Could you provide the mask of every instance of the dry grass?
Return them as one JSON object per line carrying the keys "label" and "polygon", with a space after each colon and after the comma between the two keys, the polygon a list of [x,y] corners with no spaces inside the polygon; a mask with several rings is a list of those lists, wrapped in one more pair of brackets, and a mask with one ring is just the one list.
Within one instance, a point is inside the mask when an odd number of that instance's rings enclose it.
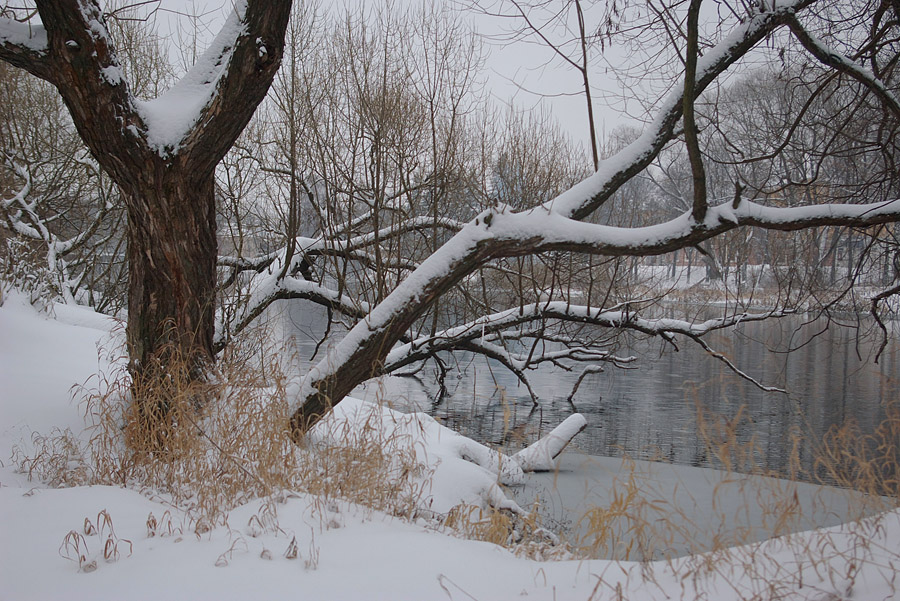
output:
{"label": "dry grass", "polygon": [[[387,454],[385,448],[401,449],[399,442],[380,440],[374,429],[368,429],[346,446],[311,450],[298,447],[290,438],[286,383],[276,351],[263,356],[225,355],[205,382],[190,377],[189,361],[170,360],[165,377],[133,388],[123,360],[111,361],[112,368],[77,389],[88,427],[88,440],[81,440],[70,431],[54,431],[48,435],[34,434],[30,445],[18,445],[13,458],[19,470],[54,487],[94,484],[122,485],[155,494],[189,515],[193,528],[210,528],[224,523],[229,510],[252,499],[265,497],[287,490],[308,491],[325,499],[344,499],[398,514],[409,513],[420,490],[411,490],[412,478],[402,474],[418,474],[413,452]],[[147,531],[166,529],[153,519]],[[131,402],[134,394],[141,402]]]}
{"label": "dry grass", "polygon": [[[87,439],[80,439],[69,431],[55,431],[47,435],[34,434],[30,445],[19,445],[14,451],[14,461],[21,471],[54,487],[96,484],[126,486],[174,507],[159,518],[148,515],[147,536],[180,536],[189,531],[200,536],[219,526],[227,526],[230,510],[255,499],[283,499],[285,494],[308,493],[326,528],[336,506],[347,502],[410,520],[423,518],[435,528],[512,545],[530,545],[543,536],[537,527],[522,526],[522,519],[502,517],[501,511],[472,517],[476,523],[468,525],[457,515],[437,515],[426,508],[432,473],[416,458],[416,435],[379,427],[382,413],[377,406],[365,420],[321,423],[320,434],[297,446],[289,430],[289,410],[283,365],[291,363],[283,351],[254,341],[257,352],[225,354],[205,381],[191,377],[191,362],[170,357],[164,377],[134,385],[127,371],[125,357],[105,357],[111,368],[76,389],[87,425]],[[277,530],[277,513],[260,513],[249,529]],[[509,533],[485,537],[482,525],[485,518],[509,528]]]}
{"label": "dry grass", "polygon": [[[562,544],[543,527],[537,509],[526,515],[462,505],[442,517],[422,511],[431,473],[417,460],[414,437],[387,433],[376,422],[338,425],[326,438],[342,444],[319,443],[302,448],[290,439],[285,375],[275,353],[223,357],[212,376],[202,383],[190,378],[187,363],[169,370],[164,381],[137,392],[149,406],[166,406],[165,416],[149,422],[132,401],[132,385],[124,367],[101,376],[81,388],[90,437],[84,442],[68,431],[33,436],[29,449],[16,448],[15,461],[22,471],[53,486],[92,484],[122,485],[154,494],[185,513],[187,522],[174,519],[172,513],[147,517],[147,536],[182,536],[186,531],[201,535],[226,522],[230,509],[256,498],[269,499],[246,527],[249,533],[279,531],[275,500],[286,491],[310,492],[326,521],[336,502],[351,502],[408,519],[422,519],[462,536],[495,543],[532,558],[601,557],[642,561],[642,580],[650,586],[659,579],[661,569],[676,575],[696,593],[710,577],[733,578],[735,569],[757,588],[739,593],[746,599],[780,599],[808,580],[829,583],[823,590],[851,591],[860,569],[873,559],[881,526],[875,513],[899,506],[898,458],[900,454],[900,401],[887,406],[886,418],[874,432],[864,432],[853,421],[830,431],[819,447],[814,473],[804,474],[796,461],[796,478],[820,479],[856,492],[849,525],[841,534],[825,532],[811,538],[788,536],[769,546],[749,545],[760,531],[736,526],[736,520],[755,510],[767,536],[782,536],[801,528],[806,517],[790,481],[770,479],[752,481],[746,507],[728,507],[726,487],[746,476],[732,474],[713,490],[713,512],[699,524],[675,500],[661,497],[636,462],[627,462],[607,505],[593,508],[582,518],[583,536]],[[752,441],[739,440],[743,413],[727,418],[708,414],[698,408],[698,434],[726,471],[745,470],[759,453]],[[116,539],[108,516],[99,515],[96,524],[86,521],[84,534],[72,530],[65,538],[59,552],[90,571],[85,537],[104,531],[103,557],[110,561],[129,552],[130,542]],[[243,548],[239,538],[220,557],[223,566]],[[313,542],[303,561],[313,568],[319,560]],[[621,588],[606,591],[600,583],[596,592],[624,596]],[[678,559],[673,547],[693,554]],[[835,537],[851,538],[853,545],[839,544]],[[889,556],[900,566],[900,550]],[[666,558],[662,564],[648,563],[648,559]],[[300,552],[288,545],[285,556]]]}
{"label": "dry grass", "polygon": [[226,356],[204,382],[192,378],[189,361],[169,360],[165,377],[133,385],[124,367],[105,375],[82,390],[85,394],[82,403],[90,434],[86,447],[89,458],[91,483],[123,485],[157,492],[174,505],[187,512],[201,529],[223,524],[228,511],[237,505],[297,485],[299,455],[289,436],[285,380],[276,361],[258,362]]}
{"label": "dry grass", "polygon": [[488,542],[505,547],[521,557],[542,561],[569,559],[576,557],[570,545],[561,542],[558,536],[543,526],[542,516],[536,508],[529,512],[523,514],[508,510],[491,507],[485,508],[472,505],[460,504],[452,509],[442,520],[442,525],[450,529],[452,533],[470,539]]}
{"label": "dry grass", "polygon": [[859,491],[872,498],[892,499],[896,503],[900,497],[900,400],[894,400],[885,407],[885,419],[871,432],[865,432],[854,418],[839,427],[832,427],[826,434],[823,441],[818,445],[814,470],[810,477],[822,482]]}
{"label": "dry grass", "polygon": [[302,489],[314,495],[326,504],[336,500],[344,500],[411,520],[425,515],[421,512],[430,488],[431,471],[418,459],[415,449],[416,441],[415,435],[381,427],[382,411],[376,406],[368,415],[361,416],[359,421],[320,422],[318,441],[312,442],[303,455],[302,472]]}

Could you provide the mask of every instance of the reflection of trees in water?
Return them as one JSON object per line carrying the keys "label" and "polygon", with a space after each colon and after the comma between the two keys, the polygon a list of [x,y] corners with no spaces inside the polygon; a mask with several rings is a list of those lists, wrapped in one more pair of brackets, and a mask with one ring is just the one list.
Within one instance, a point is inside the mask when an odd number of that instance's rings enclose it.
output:
{"label": "reflection of trees in water", "polygon": [[[884,404],[900,396],[900,350],[893,340],[877,365],[869,357],[876,344],[864,338],[858,342],[852,330],[834,327],[820,334],[818,329],[793,334],[801,318],[773,322],[746,324],[736,333],[719,333],[714,344],[725,351],[739,367],[767,382],[786,386],[791,394],[765,393],[691,345],[659,353],[658,342],[634,342],[632,350],[644,357],[636,370],[611,370],[586,377],[572,405],[565,399],[577,374],[541,367],[531,379],[542,401],[535,409],[528,394],[509,372],[473,356],[460,358],[448,380],[448,392],[441,403],[432,404],[437,388],[423,380],[392,379],[379,388],[370,384],[365,393],[372,398],[380,395],[405,408],[427,411],[449,427],[486,443],[519,447],[536,438],[577,409],[587,417],[589,426],[572,444],[587,454],[662,460],[680,464],[707,467],[725,467],[703,434],[740,447],[731,458],[734,470],[762,469],[788,475],[800,468],[804,480],[813,472],[816,452],[829,429],[856,420],[862,432],[870,432],[885,418]],[[794,449],[798,435],[803,441]],[[697,422],[704,419],[705,431]]]}

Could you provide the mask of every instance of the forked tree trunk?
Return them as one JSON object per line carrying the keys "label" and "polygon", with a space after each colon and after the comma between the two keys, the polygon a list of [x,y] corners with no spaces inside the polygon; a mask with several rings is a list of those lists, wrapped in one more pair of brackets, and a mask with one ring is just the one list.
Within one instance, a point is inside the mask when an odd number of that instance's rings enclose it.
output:
{"label": "forked tree trunk", "polygon": [[[172,395],[179,394],[178,385],[198,382],[205,366],[214,359],[216,229],[214,197],[214,168],[237,138],[268,91],[283,54],[285,30],[290,12],[291,0],[251,0],[237,2],[221,33],[186,76],[179,100],[163,103],[165,113],[151,124],[122,74],[98,0],[35,0],[41,23],[37,28],[0,14],[0,58],[55,85],[71,113],[74,125],[92,154],[122,190],[128,214],[129,309],[127,335],[134,395],[144,422],[165,420]],[[177,136],[168,130],[171,123],[193,123]],[[180,373],[182,382],[176,381],[172,372]]]}

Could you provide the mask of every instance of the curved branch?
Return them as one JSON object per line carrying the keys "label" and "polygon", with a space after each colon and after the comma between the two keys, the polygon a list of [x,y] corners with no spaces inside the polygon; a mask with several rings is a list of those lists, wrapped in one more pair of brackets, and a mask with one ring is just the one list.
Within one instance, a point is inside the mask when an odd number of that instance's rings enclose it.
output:
{"label": "curved branch", "polygon": [[459,350],[466,350],[495,360],[516,376],[519,381],[525,386],[534,405],[538,405],[538,397],[524,371],[510,355],[503,346],[495,345],[485,341],[471,340],[458,345]]}
{"label": "curved branch", "polygon": [[882,339],[876,352],[874,362],[877,364],[883,352],[887,346],[889,334],[878,312],[878,306],[881,301],[892,296],[900,294],[900,283],[880,293],[872,298],[870,312],[876,322],[882,333]]}
{"label": "curved branch", "polygon": [[102,11],[95,0],[37,0],[37,7],[47,34],[47,64],[52,73],[48,79],[55,85],[72,115],[74,124],[79,134],[103,168],[117,181],[123,181],[129,174],[127,163],[144,163],[147,157],[144,136],[145,123],[138,113],[135,101],[113,49],[112,42],[105,24]]}
{"label": "curved branch", "polygon": [[712,348],[703,339],[698,336],[689,335],[689,337],[702,347],[709,355],[722,362],[733,372],[762,390],[768,392],[777,392],[787,394],[787,391],[781,388],[770,386],[766,386],[748,374],[737,367],[728,357]]}
{"label": "curved branch", "polygon": [[369,308],[363,301],[355,302],[348,297],[319,284],[295,278],[276,278],[273,274],[268,282],[258,284],[259,291],[252,295],[244,307],[239,317],[231,324],[218,323],[213,349],[217,353],[225,348],[233,337],[247,327],[275,301],[290,299],[307,300],[356,319],[360,319],[366,315]]}
{"label": "curved branch", "polygon": [[503,257],[527,255],[547,251],[561,250],[613,256],[622,255],[638,256],[655,255],[694,245],[738,227],[749,226],[788,231],[827,225],[847,225],[862,227],[900,220],[900,200],[858,205],[846,204],[775,208],[737,200],[710,208],[704,223],[696,223],[688,212],[666,223],[640,228],[628,228],[582,223],[541,208],[522,213],[506,213],[502,208],[485,211],[440,249],[429,257],[338,343],[333,357],[314,366],[304,379],[293,407],[292,429],[303,432],[324,415],[358,383],[376,373],[390,349],[440,295],[487,261]]}
{"label": "curved branch", "polygon": [[861,66],[851,59],[830,48],[822,41],[805,29],[795,15],[791,16],[786,22],[797,39],[812,55],[822,63],[854,79],[872,91],[899,120],[900,118],[900,100],[891,91],[887,89],[882,81],[877,78],[873,72]]}

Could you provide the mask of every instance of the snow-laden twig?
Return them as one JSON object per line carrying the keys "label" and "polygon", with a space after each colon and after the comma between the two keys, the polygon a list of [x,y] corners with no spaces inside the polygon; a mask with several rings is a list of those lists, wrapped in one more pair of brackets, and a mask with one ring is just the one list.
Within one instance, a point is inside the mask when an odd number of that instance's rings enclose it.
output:
{"label": "snow-laden twig", "polygon": [[84,274],[80,277],[72,277],[65,257],[83,246],[96,234],[108,212],[112,207],[112,203],[100,196],[91,220],[82,227],[82,231],[68,239],[61,239],[51,229],[52,218],[41,214],[41,198],[30,199],[33,194],[31,169],[7,153],[3,154],[3,163],[23,180],[23,185],[15,194],[8,198],[0,198],[0,207],[5,219],[5,226],[23,238],[42,243],[46,248],[46,263],[48,272],[55,281],[55,286],[64,302],[71,305],[76,304],[77,291]]}

